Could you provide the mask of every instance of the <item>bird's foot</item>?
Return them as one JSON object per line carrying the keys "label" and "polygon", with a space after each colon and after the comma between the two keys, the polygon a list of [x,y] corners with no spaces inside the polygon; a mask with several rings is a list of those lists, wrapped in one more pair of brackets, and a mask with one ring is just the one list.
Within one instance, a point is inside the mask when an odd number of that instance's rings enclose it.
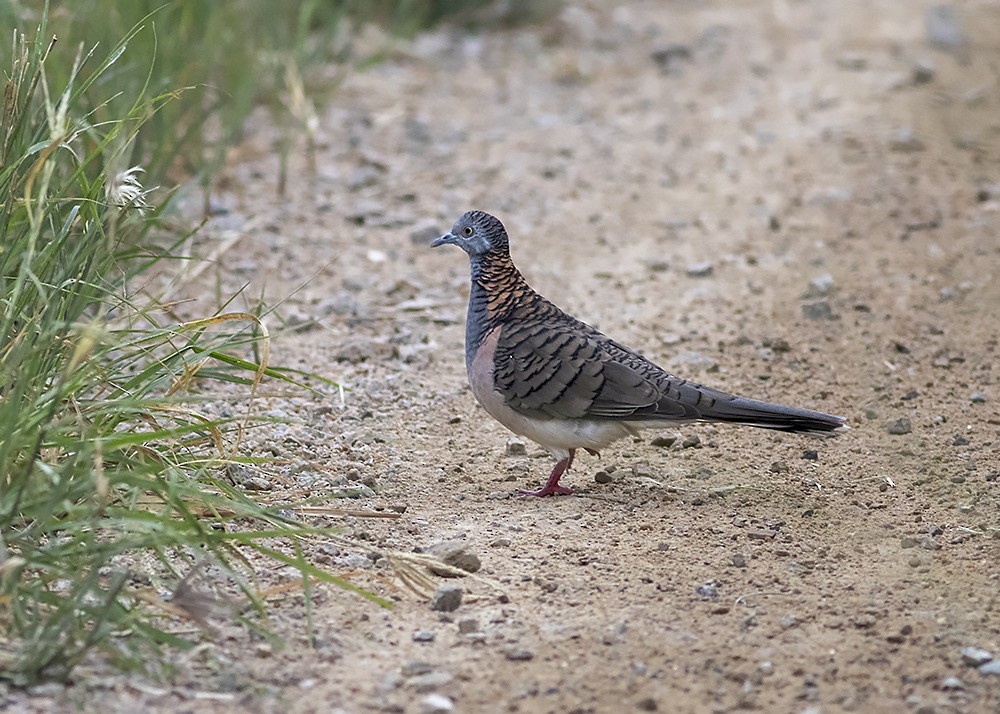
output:
{"label": "bird's foot", "polygon": [[585,448],[585,449],[589,455],[600,458],[600,452],[597,450],[589,448]]}
{"label": "bird's foot", "polygon": [[563,459],[556,464],[546,483],[542,488],[535,490],[518,489],[520,494],[540,497],[544,496],[559,495],[568,495],[572,494],[572,490],[567,487],[559,485],[559,480],[572,464],[575,452],[575,449],[571,449],[567,458]]}
{"label": "bird's foot", "polygon": [[570,488],[557,484],[548,483],[543,487],[537,490],[523,489],[518,489],[518,494],[526,496],[534,496],[539,497],[559,495],[570,495],[574,492]]}

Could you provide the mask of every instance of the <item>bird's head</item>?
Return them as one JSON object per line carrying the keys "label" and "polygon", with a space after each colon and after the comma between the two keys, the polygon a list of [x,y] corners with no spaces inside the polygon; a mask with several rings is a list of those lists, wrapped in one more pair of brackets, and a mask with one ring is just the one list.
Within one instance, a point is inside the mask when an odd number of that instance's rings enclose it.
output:
{"label": "bird's head", "polygon": [[509,250],[508,235],[501,221],[490,214],[480,211],[470,211],[463,214],[455,223],[450,232],[438,237],[431,244],[431,248],[453,243],[463,249],[473,260],[491,254],[507,254]]}

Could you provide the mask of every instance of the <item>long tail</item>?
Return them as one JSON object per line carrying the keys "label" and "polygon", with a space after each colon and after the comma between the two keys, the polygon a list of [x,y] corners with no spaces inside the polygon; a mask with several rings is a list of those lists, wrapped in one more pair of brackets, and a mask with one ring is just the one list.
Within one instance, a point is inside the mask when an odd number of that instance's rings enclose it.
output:
{"label": "long tail", "polygon": [[705,421],[733,423],[796,433],[806,433],[827,436],[834,436],[848,430],[845,417],[836,416],[816,411],[786,406],[740,397],[733,396],[728,399],[718,400],[707,409],[699,409],[700,415],[699,420]]}

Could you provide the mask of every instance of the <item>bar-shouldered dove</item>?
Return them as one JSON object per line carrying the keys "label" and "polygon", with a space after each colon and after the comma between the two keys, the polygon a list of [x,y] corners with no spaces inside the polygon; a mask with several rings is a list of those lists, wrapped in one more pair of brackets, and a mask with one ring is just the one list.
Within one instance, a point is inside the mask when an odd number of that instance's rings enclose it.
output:
{"label": "bar-shouldered dove", "polygon": [[661,427],[667,422],[728,422],[789,432],[831,435],[847,430],[844,417],[738,397],[675,377],[646,358],[569,315],[533,290],[511,260],[507,230],[497,218],[480,210],[462,214],[450,232],[435,239],[430,246],[457,245],[470,256],[471,286],[466,325],[466,366],[472,393],[488,413],[508,429],[537,443],[552,454],[557,463],[544,487],[523,494],[541,496],[572,493],[558,481],[572,464],[577,448],[594,453],[611,443],[645,428]]}

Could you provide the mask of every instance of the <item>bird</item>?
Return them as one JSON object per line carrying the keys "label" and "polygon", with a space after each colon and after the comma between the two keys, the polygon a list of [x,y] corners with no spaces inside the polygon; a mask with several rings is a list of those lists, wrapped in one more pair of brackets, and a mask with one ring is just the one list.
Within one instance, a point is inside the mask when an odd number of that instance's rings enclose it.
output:
{"label": "bird", "polygon": [[528,496],[570,495],[573,491],[559,482],[572,465],[579,448],[599,457],[599,450],[615,441],[670,422],[715,422],[739,424],[787,432],[832,436],[849,429],[844,417],[736,396],[676,377],[640,354],[568,314],[531,288],[511,259],[508,233],[499,218],[475,209],[464,213],[447,233],[434,239],[429,246],[457,245],[469,255],[471,280],[465,332],[465,359],[470,390],[486,412],[507,429],[540,445],[557,461],[544,487],[519,492]]}

